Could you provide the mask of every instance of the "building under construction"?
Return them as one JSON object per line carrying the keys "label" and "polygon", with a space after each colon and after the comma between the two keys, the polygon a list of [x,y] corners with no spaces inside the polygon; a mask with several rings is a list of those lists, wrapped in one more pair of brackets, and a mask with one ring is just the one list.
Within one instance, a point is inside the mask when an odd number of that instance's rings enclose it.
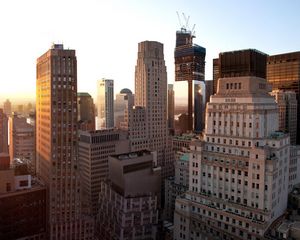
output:
{"label": "building under construction", "polygon": [[[188,115],[187,127],[188,131],[200,132],[203,127],[203,120],[202,107],[199,107],[203,104],[201,91],[202,89],[201,82],[204,82],[205,68],[205,61],[206,49],[200,46],[192,43],[194,38],[193,31],[190,31],[183,27],[178,31],[176,33],[176,46],[174,55],[175,55],[175,82],[185,81],[187,85],[186,89],[183,89],[188,92],[184,94],[187,95],[187,110],[186,114]],[[179,93],[175,91],[175,94]]]}

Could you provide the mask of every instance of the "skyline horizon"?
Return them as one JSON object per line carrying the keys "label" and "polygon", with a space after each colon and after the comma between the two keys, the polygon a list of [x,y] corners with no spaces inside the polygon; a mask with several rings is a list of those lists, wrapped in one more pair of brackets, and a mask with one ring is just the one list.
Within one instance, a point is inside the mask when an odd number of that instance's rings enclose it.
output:
{"label": "skyline horizon", "polygon": [[[16,9],[14,4],[10,2],[0,3],[2,12],[0,20],[7,23],[3,29],[3,35],[8,37],[0,38],[0,44],[4,47],[0,59],[0,63],[3,67],[0,72],[0,80],[6,83],[0,90],[0,103],[8,98],[15,102],[35,100],[36,74],[36,59],[48,50],[53,42],[63,43],[66,48],[75,49],[78,62],[78,92],[87,92],[96,98],[96,81],[104,77],[115,80],[115,93],[124,88],[130,88],[134,93],[134,72],[137,56],[137,47],[139,42],[146,40],[158,41],[164,45],[164,57],[167,67],[168,83],[174,83],[175,70],[174,61],[174,55],[176,31],[184,25],[179,23],[176,13],[183,13],[190,17],[189,30],[195,24],[196,38],[193,43],[206,48],[205,80],[212,80],[212,61],[221,52],[253,48],[270,55],[299,51],[300,32],[295,31],[299,17],[296,10],[300,3],[285,3],[279,2],[271,8],[268,2],[255,1],[243,3],[234,0],[228,1],[225,5],[222,1],[208,2],[191,0],[188,5],[180,1],[164,2],[155,1],[148,3],[130,0],[125,3],[118,0],[99,2],[91,0],[86,4],[70,1],[48,1],[47,12],[44,12],[45,5],[30,0],[25,2],[16,0],[20,7]],[[23,7],[29,8],[27,12],[22,11]],[[57,8],[55,2],[60,4]]]}

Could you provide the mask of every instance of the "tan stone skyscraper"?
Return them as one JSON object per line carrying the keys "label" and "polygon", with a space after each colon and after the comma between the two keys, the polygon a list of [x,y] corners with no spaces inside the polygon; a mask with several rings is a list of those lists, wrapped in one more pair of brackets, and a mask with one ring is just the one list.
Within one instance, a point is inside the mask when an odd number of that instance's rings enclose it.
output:
{"label": "tan stone skyscraper", "polygon": [[135,72],[135,106],[126,113],[125,114],[125,119],[129,132],[130,138],[132,142],[132,151],[147,149],[157,152],[157,164],[162,167],[162,179],[167,176],[172,174],[174,168],[170,156],[170,148],[168,148],[168,136],[167,113],[167,75],[163,51],[163,44],[155,41],[145,41],[138,44],[138,57]]}
{"label": "tan stone skyscraper", "polygon": [[37,174],[45,183],[48,189],[48,214],[48,230],[50,239],[91,239],[92,232],[85,230],[84,226],[88,227],[88,223],[83,220],[81,215],[80,196],[80,189],[77,166],[77,64],[75,50],[65,50],[61,44],[54,44],[51,49],[37,59],[36,105],[36,152]]}

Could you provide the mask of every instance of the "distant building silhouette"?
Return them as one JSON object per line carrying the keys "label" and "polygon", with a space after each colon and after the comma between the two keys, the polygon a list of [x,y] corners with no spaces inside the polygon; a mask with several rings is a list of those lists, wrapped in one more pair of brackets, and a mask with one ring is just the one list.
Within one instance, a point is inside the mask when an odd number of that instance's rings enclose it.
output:
{"label": "distant building silhouette", "polygon": [[271,95],[275,97],[275,101],[277,102],[279,111],[279,130],[283,131],[284,132],[288,132],[290,135],[290,142],[292,145],[296,145],[297,129],[297,104],[296,93],[292,91],[272,90]]}
{"label": "distant building silhouette", "polygon": [[3,110],[4,109],[0,109],[0,152],[8,153],[8,119],[6,115]]}
{"label": "distant building silhouette", "polygon": [[125,88],[121,90],[120,93],[116,94],[116,98],[114,104],[114,119],[115,127],[117,128],[121,128],[121,126],[124,121],[125,113],[125,109],[132,108],[134,105],[134,96],[131,91],[130,89]]}
{"label": "distant building silhouette", "polygon": [[9,100],[8,98],[4,103],[3,105],[3,109],[4,113],[8,116],[10,116],[12,112],[12,106],[10,101]]}
{"label": "distant building silhouette", "polygon": [[98,116],[97,121],[98,121],[97,125],[97,129],[113,128],[114,126],[114,84],[113,80],[105,79],[103,77],[103,79],[97,81],[97,106]]}
{"label": "distant building silhouette", "polygon": [[175,96],[174,91],[173,84],[168,84],[168,128],[174,131],[174,121],[175,107],[174,98]]}
{"label": "distant building silhouette", "polygon": [[35,155],[35,131],[34,126],[30,125],[25,117],[21,117],[14,113],[13,112],[9,120],[9,149],[11,162],[12,164],[14,159],[19,159],[24,162],[30,166],[31,174],[35,173],[36,166]]}
{"label": "distant building silhouette", "polygon": [[95,112],[93,99],[89,93],[81,92],[80,91],[77,95],[78,111],[78,119],[79,129],[82,130],[86,130],[91,131],[95,130]]}

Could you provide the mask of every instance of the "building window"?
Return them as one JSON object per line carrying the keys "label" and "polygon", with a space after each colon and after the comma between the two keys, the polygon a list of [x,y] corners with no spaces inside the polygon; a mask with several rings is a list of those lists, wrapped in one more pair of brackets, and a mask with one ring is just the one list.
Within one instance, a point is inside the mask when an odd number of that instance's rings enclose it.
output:
{"label": "building window", "polygon": [[6,183],[6,191],[9,192],[11,191],[11,183]]}

